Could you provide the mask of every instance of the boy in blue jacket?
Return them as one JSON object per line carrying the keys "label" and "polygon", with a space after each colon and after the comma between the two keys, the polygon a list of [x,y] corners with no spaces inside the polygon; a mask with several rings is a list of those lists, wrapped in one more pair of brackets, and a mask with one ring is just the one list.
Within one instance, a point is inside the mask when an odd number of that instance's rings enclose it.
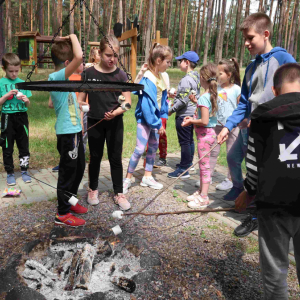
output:
{"label": "boy in blue jacket", "polygon": [[[218,143],[222,144],[228,137],[228,133],[246,118],[250,119],[251,112],[261,104],[272,100],[274,96],[271,88],[273,84],[273,76],[276,70],[282,65],[286,63],[294,63],[295,59],[284,49],[279,47],[272,48],[271,39],[273,27],[271,20],[265,13],[255,13],[246,18],[241,25],[240,29],[243,33],[245,40],[245,45],[249,51],[255,58],[246,69],[244,77],[239,105],[228,119],[224,127],[218,136]],[[224,200],[234,201],[243,190],[243,179],[242,175],[241,164],[246,154],[248,137],[248,127],[241,129],[239,135],[227,156],[228,166],[229,167],[233,183],[232,189],[224,196]],[[257,228],[257,218],[250,216],[240,227],[235,230],[235,234],[239,236],[243,236],[247,235],[252,231]]]}
{"label": "boy in blue jacket", "polygon": [[289,63],[280,67],[274,74],[274,99],[258,106],[251,114],[251,122],[246,160],[247,174],[244,184],[245,191],[236,199],[235,207],[239,211],[245,210],[248,204],[253,201],[254,197],[257,208],[259,247],[261,270],[265,295],[264,299],[288,299],[287,278],[289,263],[288,255],[290,239],[293,239],[294,250],[298,279],[300,280],[300,192],[298,186],[299,182],[300,128],[300,65],[295,63]]}

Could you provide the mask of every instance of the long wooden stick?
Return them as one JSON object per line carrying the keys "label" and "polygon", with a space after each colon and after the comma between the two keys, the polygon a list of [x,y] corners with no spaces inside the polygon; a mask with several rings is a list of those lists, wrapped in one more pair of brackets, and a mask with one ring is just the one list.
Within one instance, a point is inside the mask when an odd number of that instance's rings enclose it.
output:
{"label": "long wooden stick", "polygon": [[[151,200],[142,208],[137,212],[140,213],[144,210],[152,203],[164,192],[172,185],[176,182],[186,173],[193,167],[198,163],[214,149],[218,144],[219,143],[215,143],[210,150],[201,157],[198,161],[193,164],[187,169],[178,177],[170,183],[167,187],[163,189]],[[122,224],[122,226],[124,226],[128,223],[132,221],[137,215],[133,215],[132,218],[131,218]]]}
{"label": "long wooden stick", "polygon": [[181,211],[168,212],[156,213],[142,213],[142,212],[126,213],[122,214],[125,216],[135,215],[152,216],[170,215],[175,214],[185,214],[198,212],[203,213],[215,212],[228,211],[233,211],[236,209],[234,208],[225,208],[209,209],[210,208],[206,209],[191,210]]}

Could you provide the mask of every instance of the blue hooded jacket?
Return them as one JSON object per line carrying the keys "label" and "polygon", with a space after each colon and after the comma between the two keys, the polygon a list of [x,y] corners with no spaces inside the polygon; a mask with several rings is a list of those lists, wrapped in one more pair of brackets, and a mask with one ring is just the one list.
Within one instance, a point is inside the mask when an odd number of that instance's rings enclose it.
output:
{"label": "blue hooded jacket", "polygon": [[161,118],[168,118],[168,105],[166,101],[167,99],[167,89],[162,92],[161,107],[160,111],[159,109],[157,101],[157,88],[153,82],[148,78],[143,77],[139,84],[145,85],[141,95],[138,91],[134,94],[138,94],[139,100],[136,107],[135,114],[136,119],[138,123],[145,124],[152,128],[158,130],[162,127],[162,123]]}
{"label": "blue hooded jacket", "polygon": [[228,118],[225,125],[230,131],[238,125],[244,118],[248,118],[253,110],[259,105],[269,101],[274,98],[274,95],[271,88],[273,85],[273,77],[276,70],[282,65],[288,63],[294,63],[296,62],[292,55],[290,54],[284,49],[280,47],[275,47],[269,52],[261,55],[257,55],[250,65],[246,69],[243,81],[240,100],[238,107],[234,110],[232,115]]}

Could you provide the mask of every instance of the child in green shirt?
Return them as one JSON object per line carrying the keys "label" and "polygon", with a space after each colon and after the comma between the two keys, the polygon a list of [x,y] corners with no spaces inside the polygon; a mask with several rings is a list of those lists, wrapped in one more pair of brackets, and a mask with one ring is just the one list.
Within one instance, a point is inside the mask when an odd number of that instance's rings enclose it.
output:
{"label": "child in green shirt", "polygon": [[19,155],[22,178],[25,183],[30,183],[31,179],[27,172],[29,165],[29,159],[30,155],[29,150],[29,132],[27,111],[30,103],[28,97],[32,96],[31,91],[19,91],[15,88],[15,84],[25,81],[18,78],[21,62],[18,56],[13,53],[6,53],[2,59],[2,67],[6,75],[0,80],[0,105],[2,106],[1,121],[1,138],[0,142],[3,152],[3,161],[5,169],[7,173],[7,183],[10,187],[16,184],[14,172],[13,156],[14,144],[15,140],[19,151]]}

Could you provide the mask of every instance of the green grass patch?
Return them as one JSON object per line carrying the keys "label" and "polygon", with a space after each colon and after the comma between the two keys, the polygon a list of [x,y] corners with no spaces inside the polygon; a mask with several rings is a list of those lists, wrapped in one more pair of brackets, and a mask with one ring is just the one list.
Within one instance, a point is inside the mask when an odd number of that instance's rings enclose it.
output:
{"label": "green grass patch", "polygon": [[259,251],[259,245],[257,240],[251,237],[248,237],[247,248],[246,246],[245,253],[251,254],[254,253],[258,253]]}
{"label": "green grass patch", "polygon": [[206,239],[206,236],[204,230],[202,230],[200,236],[201,238]]}
{"label": "green grass patch", "polygon": [[215,225],[207,225],[208,228],[213,229],[219,229],[219,226]]}

